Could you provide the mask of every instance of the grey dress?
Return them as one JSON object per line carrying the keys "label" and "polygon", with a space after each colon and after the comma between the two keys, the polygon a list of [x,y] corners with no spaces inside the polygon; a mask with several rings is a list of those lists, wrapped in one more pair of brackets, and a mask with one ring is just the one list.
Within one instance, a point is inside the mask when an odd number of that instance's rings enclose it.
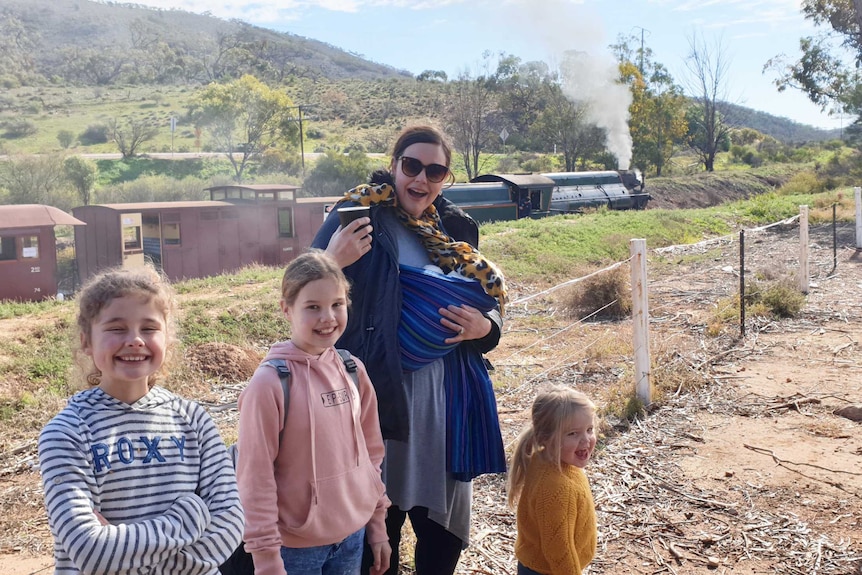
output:
{"label": "grey dress", "polygon": [[[443,359],[438,359],[415,372],[404,372],[402,382],[406,392],[409,416],[409,442],[386,440],[386,454],[383,464],[383,477],[391,503],[405,511],[417,506],[429,508],[429,518],[441,525],[464,542],[465,548],[469,540],[472,488],[472,483],[457,481],[446,470],[446,395],[443,383]],[[396,229],[399,252],[399,263],[420,268],[430,264],[426,250],[415,235],[399,225]]]}

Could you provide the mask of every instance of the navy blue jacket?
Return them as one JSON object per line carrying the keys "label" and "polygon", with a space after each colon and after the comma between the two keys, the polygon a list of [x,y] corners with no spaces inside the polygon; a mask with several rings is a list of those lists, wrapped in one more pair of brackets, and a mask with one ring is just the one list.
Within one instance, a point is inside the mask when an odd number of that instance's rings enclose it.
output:
{"label": "navy blue jacket", "polygon": [[[392,207],[373,205],[369,213],[374,236],[371,250],[343,271],[351,282],[351,308],[347,327],[336,347],[347,349],[362,360],[366,367],[377,394],[380,424],[384,439],[408,440],[408,414],[406,396],[402,381],[402,372],[397,331],[400,320],[402,297],[399,278],[398,247],[394,230],[401,225]],[[454,239],[478,246],[478,226],[472,218],[441,195],[434,203],[441,216],[443,228]],[[463,343],[462,345],[474,345],[482,354],[492,350],[499,342],[502,326],[502,316],[496,310],[485,315],[491,320],[492,329],[484,338]],[[337,213],[333,209],[313,240],[312,247],[325,249],[339,225]]]}

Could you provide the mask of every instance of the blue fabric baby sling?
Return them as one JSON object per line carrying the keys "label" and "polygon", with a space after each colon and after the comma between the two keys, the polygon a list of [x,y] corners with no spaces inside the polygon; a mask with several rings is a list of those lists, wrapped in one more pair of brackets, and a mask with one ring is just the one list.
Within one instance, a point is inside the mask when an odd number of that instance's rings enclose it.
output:
{"label": "blue fabric baby sling", "polygon": [[441,357],[444,363],[444,382],[446,394],[447,434],[447,468],[458,481],[470,481],[481,474],[506,472],[506,463],[493,386],[481,353],[473,345],[447,344],[443,340],[454,336],[453,332],[441,324],[438,309],[450,305],[466,304],[486,313],[498,307],[496,299],[486,294],[479,282],[454,275],[445,275],[437,271],[400,265],[400,277],[403,295],[401,317],[398,331],[402,365],[404,371],[415,371]]}

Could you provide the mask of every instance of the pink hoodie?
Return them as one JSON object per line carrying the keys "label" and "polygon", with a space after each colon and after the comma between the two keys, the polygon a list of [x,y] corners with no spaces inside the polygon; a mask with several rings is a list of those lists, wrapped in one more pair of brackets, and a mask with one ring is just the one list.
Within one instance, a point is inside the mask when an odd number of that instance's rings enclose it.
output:
{"label": "pink hoodie", "polygon": [[[288,341],[274,344],[267,357],[285,359],[290,370],[290,400],[286,422],[284,417],[282,388],[276,370],[266,366],[258,368],[239,399],[240,414],[237,471],[238,485],[246,519],[244,538],[246,548],[253,556],[257,575],[284,575],[280,546],[303,548],[337,543],[366,525],[369,543],[386,542],[385,513],[390,503],[381,479],[380,467],[385,452],[379,425],[376,395],[363,364],[356,358],[359,380],[358,391],[335,348],[330,348],[318,357],[307,354]],[[278,436],[284,426],[280,445]]]}

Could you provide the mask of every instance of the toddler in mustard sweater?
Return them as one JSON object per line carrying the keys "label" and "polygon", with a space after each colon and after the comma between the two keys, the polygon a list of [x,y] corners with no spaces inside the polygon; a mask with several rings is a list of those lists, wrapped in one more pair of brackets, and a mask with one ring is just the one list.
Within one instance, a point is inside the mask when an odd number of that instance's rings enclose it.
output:
{"label": "toddler in mustard sweater", "polygon": [[517,440],[510,467],[508,497],[509,505],[514,507],[517,501],[517,536],[515,551],[518,562],[518,575],[579,575],[595,556],[597,537],[595,506],[588,480],[583,470],[589,461],[596,444],[596,435],[594,430],[595,406],[582,392],[563,387],[555,387],[539,394],[532,405],[532,423],[524,430]]}

